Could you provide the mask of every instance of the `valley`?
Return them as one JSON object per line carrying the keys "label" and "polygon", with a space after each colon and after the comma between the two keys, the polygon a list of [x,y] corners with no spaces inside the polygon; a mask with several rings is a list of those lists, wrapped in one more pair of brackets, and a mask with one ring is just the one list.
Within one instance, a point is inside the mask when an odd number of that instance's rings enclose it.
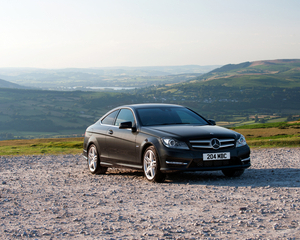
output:
{"label": "valley", "polygon": [[[0,88],[0,140],[10,139],[68,137],[82,137],[87,126],[96,121],[109,110],[120,105],[139,103],[168,103],[184,105],[194,110],[209,119],[215,119],[218,125],[229,127],[234,127],[247,124],[290,121],[300,119],[300,60],[295,60],[280,60],[226,65],[199,76],[185,73],[185,77],[193,75],[192,79],[179,82],[173,80],[167,75],[155,76],[143,87],[126,90],[85,91],[81,90],[65,91],[33,89]],[[132,75],[130,80],[118,83],[124,86],[133,86],[134,82]],[[176,73],[181,74],[183,70],[178,68]],[[161,79],[161,84],[157,84],[155,79]],[[134,76],[138,78],[146,78],[146,76]],[[151,75],[158,74],[157,69]],[[174,77],[179,75],[171,75]]]}

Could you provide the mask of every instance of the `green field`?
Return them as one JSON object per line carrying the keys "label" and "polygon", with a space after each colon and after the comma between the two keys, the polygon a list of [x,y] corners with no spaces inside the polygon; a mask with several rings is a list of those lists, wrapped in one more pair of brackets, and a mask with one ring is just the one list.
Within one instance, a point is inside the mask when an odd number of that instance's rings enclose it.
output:
{"label": "green field", "polygon": [[246,137],[247,142],[250,147],[300,147],[300,121],[296,122],[282,122],[274,123],[258,124],[248,125],[232,128],[236,131],[242,134]]}
{"label": "green field", "polygon": [[236,130],[241,129],[259,129],[270,128],[287,129],[292,128],[299,129],[300,127],[300,122],[298,121],[294,121],[296,122],[273,122],[261,124],[251,124],[240,126],[239,126],[232,128]]}
{"label": "green field", "polygon": [[0,150],[0,155],[6,155],[4,156],[15,155],[30,155],[53,154],[55,155],[60,154],[77,154],[82,153],[83,149],[83,138],[58,138],[54,139],[41,139],[19,140],[11,140],[1,141]]}

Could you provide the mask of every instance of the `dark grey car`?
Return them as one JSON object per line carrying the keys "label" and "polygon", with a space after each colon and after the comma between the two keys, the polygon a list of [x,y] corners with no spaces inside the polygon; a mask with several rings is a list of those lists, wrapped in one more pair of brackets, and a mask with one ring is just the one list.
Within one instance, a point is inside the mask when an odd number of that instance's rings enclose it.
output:
{"label": "dark grey car", "polygon": [[182,106],[167,104],[137,104],[131,105],[121,106],[110,111],[101,118],[94,124],[88,127],[85,134],[83,155],[87,160],[89,169],[91,173],[105,173],[108,167],[131,168],[143,170],[146,178],[150,181],[160,182],[163,181],[167,172],[180,171],[204,171],[221,170],[227,176],[240,176],[246,168],[250,167],[250,150],[243,136],[236,132],[222,127],[216,126],[213,120],[207,120],[192,110]]}

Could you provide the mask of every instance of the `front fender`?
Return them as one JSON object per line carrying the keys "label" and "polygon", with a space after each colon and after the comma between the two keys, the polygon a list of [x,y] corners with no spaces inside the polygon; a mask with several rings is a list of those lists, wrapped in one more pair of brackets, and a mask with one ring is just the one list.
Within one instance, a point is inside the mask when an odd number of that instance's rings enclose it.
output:
{"label": "front fender", "polygon": [[150,146],[154,146],[158,154],[159,157],[159,151],[158,151],[160,144],[161,146],[160,140],[155,137],[151,137],[147,136],[142,142],[140,146],[141,151],[140,149],[139,154],[139,158],[141,161],[141,165],[143,160],[143,155],[146,149]]}

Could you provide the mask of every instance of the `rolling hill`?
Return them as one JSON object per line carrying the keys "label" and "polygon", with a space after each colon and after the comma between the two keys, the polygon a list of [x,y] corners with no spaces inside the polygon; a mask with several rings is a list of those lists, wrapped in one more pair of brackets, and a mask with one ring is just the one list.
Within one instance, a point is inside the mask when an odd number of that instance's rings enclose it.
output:
{"label": "rolling hill", "polygon": [[238,64],[229,64],[205,74],[190,82],[191,83],[201,82],[201,85],[212,86],[246,87],[280,87],[287,88],[300,87],[300,59],[283,59],[281,60],[270,60],[264,61],[246,62]]}
{"label": "rolling hill", "polygon": [[217,120],[223,120],[228,119],[234,115],[239,114],[245,116],[251,114],[272,114],[279,115],[300,114],[300,59],[287,59],[285,60],[273,60],[248,62],[237,64],[229,64],[219,68],[192,80],[181,83],[168,84],[162,85],[157,88],[148,89],[144,92],[144,96],[152,97],[157,101],[161,101],[181,104],[192,107],[196,110],[205,115],[209,115]]}
{"label": "rolling hill", "polygon": [[18,84],[12,83],[11,82],[0,79],[0,88],[12,88],[23,89],[27,89],[30,87],[26,87]]}

